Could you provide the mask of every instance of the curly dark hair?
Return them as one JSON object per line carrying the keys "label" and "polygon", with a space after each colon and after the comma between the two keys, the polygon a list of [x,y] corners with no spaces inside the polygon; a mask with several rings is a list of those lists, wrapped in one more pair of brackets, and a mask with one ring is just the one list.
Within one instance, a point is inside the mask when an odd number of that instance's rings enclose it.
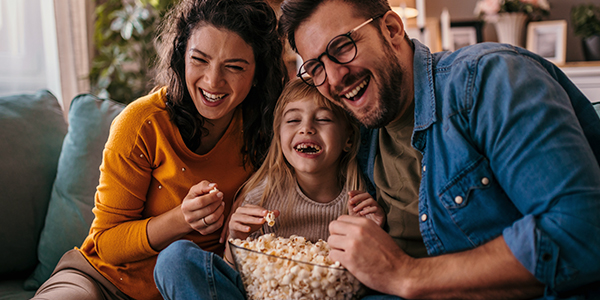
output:
{"label": "curly dark hair", "polygon": [[243,133],[244,145],[241,151],[245,162],[250,162],[255,170],[261,165],[267,152],[272,136],[272,123],[274,106],[288,78],[283,59],[284,39],[277,33],[277,17],[271,6],[264,0],[183,0],[166,14],[159,28],[160,32],[157,38],[158,58],[156,84],[160,86],[167,86],[167,108],[171,119],[179,129],[187,147],[193,150],[198,148],[207,130],[204,126],[206,119],[199,114],[192,100],[186,85],[185,74],[185,53],[188,41],[195,30],[201,26],[209,25],[234,32],[252,47],[256,64],[254,79],[255,84],[241,105],[243,113]]}
{"label": "curly dark hair", "polygon": [[[286,0],[281,5],[282,14],[279,21],[279,31],[282,36],[287,36],[288,41],[292,49],[297,52],[297,49],[295,41],[295,32],[298,27],[315,12],[319,5],[330,0]],[[355,7],[355,12],[366,19],[385,13],[391,9],[387,0],[337,0],[349,4]]]}

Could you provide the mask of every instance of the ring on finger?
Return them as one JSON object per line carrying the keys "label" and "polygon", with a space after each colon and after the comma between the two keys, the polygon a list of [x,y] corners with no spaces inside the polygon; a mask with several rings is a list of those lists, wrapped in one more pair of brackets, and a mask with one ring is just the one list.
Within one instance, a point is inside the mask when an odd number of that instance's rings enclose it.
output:
{"label": "ring on finger", "polygon": [[207,227],[210,225],[205,221],[205,217],[204,217],[201,219],[205,226]]}

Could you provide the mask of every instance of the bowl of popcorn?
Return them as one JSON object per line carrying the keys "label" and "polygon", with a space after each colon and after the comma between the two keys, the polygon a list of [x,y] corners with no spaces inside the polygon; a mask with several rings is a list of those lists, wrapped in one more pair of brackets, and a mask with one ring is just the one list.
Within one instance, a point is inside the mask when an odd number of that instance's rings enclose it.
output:
{"label": "bowl of popcorn", "polygon": [[292,236],[288,238],[276,237],[272,234],[266,234],[254,239],[230,239],[229,243],[231,252],[237,269],[241,276],[248,299],[357,299],[364,290],[359,281],[348,271],[337,262],[333,262],[328,256],[329,250],[328,244],[323,240],[313,243],[300,236]]}

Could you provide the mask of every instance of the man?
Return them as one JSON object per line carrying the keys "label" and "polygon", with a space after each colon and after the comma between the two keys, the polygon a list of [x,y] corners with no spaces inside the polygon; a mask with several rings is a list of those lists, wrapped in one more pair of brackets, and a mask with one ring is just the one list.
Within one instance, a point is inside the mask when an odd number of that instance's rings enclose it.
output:
{"label": "man", "polygon": [[[368,219],[343,216],[330,224],[330,257],[348,268],[359,280],[372,289],[404,298],[433,299],[496,299],[500,298],[593,299],[600,297],[600,214],[600,120],[589,102],[558,68],[536,55],[519,48],[493,43],[479,44],[456,51],[432,54],[426,46],[406,36],[401,19],[391,11],[386,0],[285,0],[279,27],[305,62],[298,73],[307,83],[316,85],[321,93],[350,112],[366,127],[373,128],[364,139],[373,142],[367,150],[367,173],[377,188],[378,200],[389,209],[388,220],[400,206],[405,223],[390,224],[389,231],[411,229],[410,222],[417,221],[430,257],[419,258],[404,250],[412,247],[398,242]],[[409,160],[394,164],[394,154],[403,158],[412,146],[417,150],[422,179],[418,192],[418,213],[410,214],[414,199],[386,199],[397,178],[414,178],[414,164]],[[405,136],[408,127],[412,135]],[[395,207],[394,200],[403,204]]]}

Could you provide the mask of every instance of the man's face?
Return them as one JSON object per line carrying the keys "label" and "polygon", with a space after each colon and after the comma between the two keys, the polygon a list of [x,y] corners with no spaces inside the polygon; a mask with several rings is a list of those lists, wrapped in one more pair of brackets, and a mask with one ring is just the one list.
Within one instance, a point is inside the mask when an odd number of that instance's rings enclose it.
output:
{"label": "man's face", "polygon": [[[401,63],[401,57],[396,49],[390,45],[389,39],[381,35],[375,26],[380,26],[381,20],[374,20],[374,26],[370,25],[353,32],[351,36],[357,46],[357,56],[348,64],[338,64],[332,61],[326,56],[322,56],[321,60],[325,66],[327,78],[324,84],[318,87],[319,91],[330,100],[343,107],[352,114],[364,125],[368,127],[381,127],[396,119],[406,105],[406,100],[412,100],[412,76],[406,76],[406,69]],[[315,12],[299,26],[295,33],[296,43],[299,54],[305,60],[316,58],[324,52],[330,40],[337,35],[346,33],[366,20],[353,14],[353,7],[339,1],[327,1],[319,6]]]}

